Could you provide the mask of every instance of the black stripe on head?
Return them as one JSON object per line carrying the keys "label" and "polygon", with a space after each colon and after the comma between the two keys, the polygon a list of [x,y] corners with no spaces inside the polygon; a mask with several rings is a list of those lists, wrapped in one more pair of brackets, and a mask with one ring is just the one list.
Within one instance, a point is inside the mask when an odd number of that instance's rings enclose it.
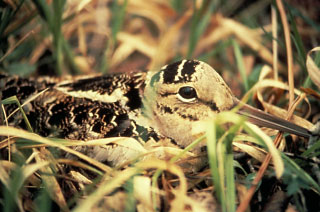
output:
{"label": "black stripe on head", "polygon": [[[163,83],[168,84],[175,83],[188,82],[190,81],[192,76],[195,72],[195,68],[198,64],[199,66],[199,61],[193,60],[181,60],[183,61],[176,62],[169,65],[165,67],[166,68],[162,70],[163,72]],[[181,64],[183,64],[182,68],[181,65]]]}
{"label": "black stripe on head", "polygon": [[182,75],[185,79],[190,80],[192,75],[195,73],[195,68],[198,64],[199,66],[199,61],[193,60],[187,60],[185,63],[181,72],[181,77]]}
{"label": "black stripe on head", "polygon": [[168,84],[173,83],[176,75],[178,74],[178,68],[182,61],[178,61],[178,62],[173,63],[166,66],[164,70],[163,68],[163,83]]}

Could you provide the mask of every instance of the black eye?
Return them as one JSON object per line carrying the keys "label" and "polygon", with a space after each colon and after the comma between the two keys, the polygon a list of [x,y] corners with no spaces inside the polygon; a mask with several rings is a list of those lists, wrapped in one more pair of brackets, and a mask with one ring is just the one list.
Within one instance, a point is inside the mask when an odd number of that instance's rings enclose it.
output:
{"label": "black eye", "polygon": [[184,86],[186,87],[181,87],[178,92],[178,96],[182,97],[182,100],[187,101],[192,101],[196,99],[197,98],[197,94],[195,89],[194,88],[189,86]]}

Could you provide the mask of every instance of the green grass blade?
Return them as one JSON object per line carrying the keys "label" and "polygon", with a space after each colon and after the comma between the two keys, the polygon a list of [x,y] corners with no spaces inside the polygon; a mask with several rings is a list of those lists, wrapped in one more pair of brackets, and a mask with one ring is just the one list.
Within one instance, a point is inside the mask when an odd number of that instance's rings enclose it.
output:
{"label": "green grass blade", "polygon": [[[33,0],[33,1],[37,8],[39,13],[44,20],[47,24],[47,26],[52,34],[53,40],[54,51],[53,53],[56,67],[55,70],[58,75],[62,75],[63,63],[65,58],[67,62],[71,69],[71,74],[76,74],[80,73],[78,68],[74,61],[74,57],[72,52],[68,44],[64,38],[62,33],[63,17],[64,8],[66,1],[64,0],[56,0],[52,2],[51,7],[44,1],[40,0]],[[68,17],[68,21],[70,21],[70,17]]]}
{"label": "green grass blade", "polygon": [[309,189],[312,189],[320,195],[320,185],[305,171],[296,163],[284,154],[282,153],[281,155],[285,163],[287,169],[289,169],[302,181],[310,186],[312,187]]}
{"label": "green grass blade", "polygon": [[118,33],[121,29],[123,25],[125,14],[128,2],[128,0],[125,0],[121,6],[118,2],[118,0],[117,0],[113,3],[111,11],[113,15],[112,18],[111,23],[112,37],[112,41],[115,45],[116,43],[116,37]]}
{"label": "green grass blade", "polygon": [[256,138],[266,149],[271,155],[271,156],[273,160],[276,172],[276,176],[279,178],[281,177],[285,169],[284,164],[279,151],[274,144],[271,138],[264,133],[259,127],[250,123],[245,123],[243,126],[245,131]]}
{"label": "green grass blade", "polygon": [[204,140],[206,136],[204,135],[202,135],[186,147],[177,155],[170,159],[170,162],[173,163],[176,161],[189,151],[197,146],[200,142]]}
{"label": "green grass blade", "polygon": [[226,41],[222,41],[217,44],[212,50],[206,53],[205,53],[198,57],[199,60],[204,61],[208,61],[208,59],[214,57],[216,55],[220,54],[224,54],[226,52],[226,48],[230,46],[231,44],[230,40],[229,39]]}
{"label": "green grass blade", "polygon": [[207,144],[208,156],[211,174],[212,176],[213,182],[215,186],[215,192],[217,195],[218,201],[221,203],[225,202],[222,194],[223,190],[220,183],[220,176],[218,170],[218,165],[217,146],[217,141],[216,136],[217,138],[216,126],[214,122],[209,122],[207,128],[206,134],[207,140]]}
{"label": "green grass blade", "polygon": [[33,2],[35,5],[38,11],[40,16],[46,21],[48,27],[51,32],[53,31],[53,15],[51,10],[49,6],[45,0],[33,0]]}
{"label": "green grass blade", "polygon": [[5,9],[1,12],[1,16],[0,19],[1,17],[0,21],[1,19],[0,26],[0,35],[3,35],[3,33],[8,25],[9,25],[10,19],[11,21],[13,14],[13,10],[12,12],[11,8],[7,8]]}
{"label": "green grass blade", "polygon": [[133,176],[126,182],[124,187],[126,191],[126,197],[125,208],[125,212],[135,212],[136,210],[136,201],[134,195],[134,189],[133,180],[134,176]]}
{"label": "green grass blade", "polygon": [[48,211],[48,212],[53,210],[52,207],[52,201],[48,192],[47,189],[42,189],[36,197],[34,201],[37,209],[36,211],[40,211],[44,212]]}
{"label": "green grass blade", "polygon": [[306,67],[305,63],[307,54],[306,55],[306,51],[303,45],[302,39],[298,31],[295,20],[295,16],[294,18],[290,10],[288,12],[288,17],[290,24],[290,28],[291,28],[293,33],[291,37],[296,47],[298,55],[298,57],[297,61],[298,61],[301,68],[301,69],[306,71]]}
{"label": "green grass blade", "polygon": [[16,167],[18,168],[13,169],[11,174],[9,183],[9,187],[5,189],[3,189],[4,201],[7,204],[4,204],[4,212],[8,212],[15,211],[17,210],[17,206],[20,210],[21,211],[23,211],[22,203],[20,197],[19,199],[19,194],[23,184],[23,175],[21,167]]}
{"label": "green grass blade", "polygon": [[237,41],[233,39],[232,42],[234,50],[235,58],[236,58],[237,66],[243,81],[245,91],[246,93],[249,89],[248,79],[247,76],[246,71],[243,60],[243,56],[239,45]]}
{"label": "green grass blade", "polygon": [[[17,13],[18,12],[25,1],[26,0],[22,0],[14,11],[13,9],[12,11],[11,7],[7,7],[3,8],[3,9],[0,13],[0,37],[3,37],[4,35],[4,31],[5,31],[12,20],[13,18]],[[11,32],[7,33],[10,34],[10,33]]]}
{"label": "green grass blade", "polygon": [[113,2],[111,10],[112,14],[111,23],[110,22],[111,32],[111,37],[112,38],[107,41],[106,48],[104,52],[104,55],[100,64],[100,71],[103,73],[107,73],[109,66],[108,58],[111,58],[111,56],[114,50],[117,43],[117,35],[121,29],[123,25],[124,19],[126,13],[126,9],[128,4],[128,0],[126,0],[121,4],[120,5],[118,0],[117,0]]}
{"label": "green grass blade", "polygon": [[209,23],[210,19],[211,16],[214,11],[215,5],[215,1],[204,1],[201,6],[201,8],[197,10],[196,7],[196,3],[194,0],[194,13],[192,17],[191,28],[190,33],[189,46],[187,54],[187,58],[191,58],[197,43],[201,35],[202,35]]}
{"label": "green grass blade", "polygon": [[[207,123],[207,132],[206,130],[208,155],[210,168],[216,195],[219,202],[223,211],[235,211],[236,203],[236,197],[234,171],[234,164],[232,143],[234,139],[236,134],[244,123],[244,119],[238,115],[232,112],[222,112],[211,122]],[[219,126],[226,123],[233,123],[233,125],[222,135],[223,130]],[[219,139],[217,142],[217,137]]]}
{"label": "green grass blade", "polygon": [[248,174],[241,164],[237,161],[235,160],[233,160],[233,165],[235,168],[239,168],[245,175],[249,175]]}
{"label": "green grass blade", "polygon": [[171,0],[170,3],[172,8],[179,13],[181,13],[185,8],[184,9],[185,4],[184,6],[185,1],[183,0]]}
{"label": "green grass blade", "polygon": [[65,2],[65,0],[56,0],[52,2],[53,10],[53,24],[52,22],[53,41],[55,48],[54,55],[56,62],[56,72],[59,76],[60,75],[62,74],[63,60],[63,38],[61,30],[62,24],[62,20],[63,10]]}
{"label": "green grass blade", "polygon": [[225,180],[225,186],[224,193],[225,199],[226,201],[224,206],[223,204],[224,211],[235,211],[236,209],[236,195],[235,178],[234,167],[233,150],[232,143],[236,134],[236,133],[243,124],[244,120],[240,119],[238,123],[234,123],[234,125],[230,127],[228,131],[226,131],[219,141],[223,146],[224,151],[220,151],[224,154],[220,157],[223,158],[223,162],[222,166],[224,170],[225,171],[218,174],[220,174],[220,178],[224,178]]}
{"label": "green grass blade", "polygon": [[235,211],[236,209],[236,193],[235,180],[234,165],[233,154],[232,152],[230,153],[227,149],[225,159],[226,178],[226,201],[228,202],[227,206],[228,210],[226,211]]}
{"label": "green grass blade", "polygon": [[311,157],[316,156],[315,154],[320,151],[320,140],[319,140],[316,142],[309,148],[301,154],[301,156],[306,157]]}
{"label": "green grass blade", "polygon": [[29,131],[32,132],[33,132],[33,130],[29,121],[19,101],[17,97],[16,96],[12,96],[12,97],[7,98],[3,100],[1,100],[1,104],[5,105],[8,104],[17,104],[19,109],[21,112],[23,116],[23,118]]}
{"label": "green grass blade", "polygon": [[320,31],[320,25],[316,22],[315,22],[310,18],[304,15],[300,11],[289,4],[285,1],[284,2],[285,6],[289,9],[294,16],[299,16],[301,18],[312,27],[312,28],[318,30],[316,31]]}
{"label": "green grass blade", "polygon": [[65,55],[65,58],[68,63],[68,65],[69,65],[71,69],[70,70],[71,74],[79,74],[80,72],[79,68],[78,67],[75,62],[74,57],[74,55],[68,43],[64,38],[65,37],[62,37],[62,41],[63,51]]}

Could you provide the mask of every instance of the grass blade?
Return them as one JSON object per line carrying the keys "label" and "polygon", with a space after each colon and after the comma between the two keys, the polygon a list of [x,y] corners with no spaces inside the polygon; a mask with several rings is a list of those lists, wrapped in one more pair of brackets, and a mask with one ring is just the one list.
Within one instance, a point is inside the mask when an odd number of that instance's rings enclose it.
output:
{"label": "grass blade", "polygon": [[209,23],[210,18],[214,10],[215,6],[215,1],[204,1],[202,4],[200,9],[196,9],[196,3],[194,0],[194,13],[192,18],[190,39],[189,40],[189,45],[187,54],[187,58],[191,58],[197,43],[201,35],[202,35]]}
{"label": "grass blade", "polygon": [[33,132],[32,126],[31,125],[21,105],[17,97],[16,96],[12,96],[12,97],[7,98],[1,101],[1,104],[5,105],[8,104],[17,104],[19,109],[21,112],[23,116],[23,118],[29,131],[32,132]]}
{"label": "grass blade", "polygon": [[233,39],[232,42],[234,50],[235,58],[236,58],[237,66],[243,81],[245,91],[246,93],[249,89],[248,79],[247,76],[245,67],[243,61],[243,56],[239,45],[237,41]]}

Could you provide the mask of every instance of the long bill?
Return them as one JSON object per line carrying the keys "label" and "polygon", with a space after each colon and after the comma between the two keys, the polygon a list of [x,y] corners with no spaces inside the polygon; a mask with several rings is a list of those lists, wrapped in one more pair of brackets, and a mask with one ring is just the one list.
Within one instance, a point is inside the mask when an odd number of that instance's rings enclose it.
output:
{"label": "long bill", "polygon": [[247,117],[250,122],[261,127],[265,127],[278,130],[280,131],[289,133],[308,138],[311,136],[311,132],[307,129],[286,120],[267,113],[261,110],[255,108],[247,104],[246,104],[235,98],[234,99],[235,103],[241,107],[238,111],[239,114],[244,116]]}

